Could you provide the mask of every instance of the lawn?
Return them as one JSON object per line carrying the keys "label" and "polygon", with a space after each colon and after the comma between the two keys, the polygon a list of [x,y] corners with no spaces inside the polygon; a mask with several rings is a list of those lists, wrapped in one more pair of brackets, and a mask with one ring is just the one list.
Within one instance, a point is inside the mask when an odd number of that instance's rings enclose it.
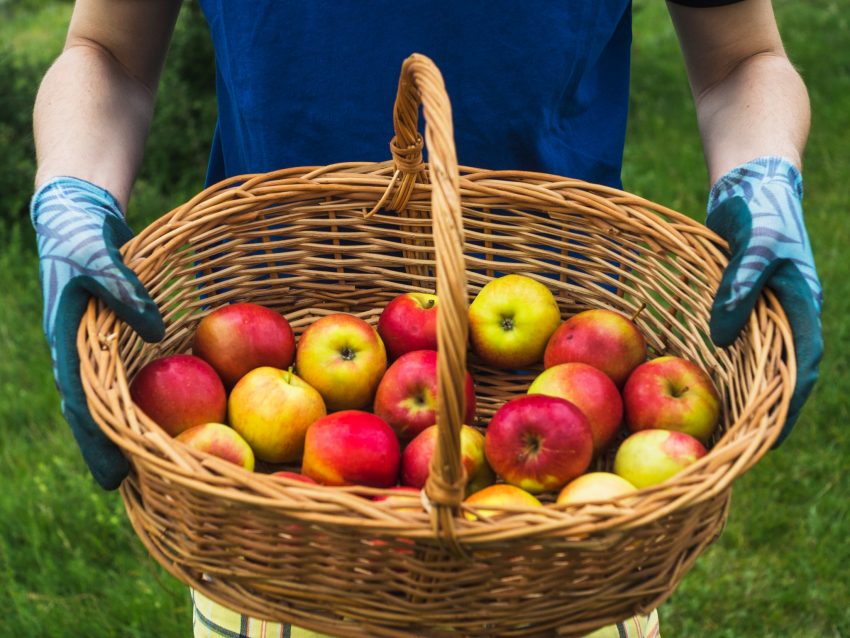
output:
{"label": "lawn", "polygon": [[[701,557],[672,598],[660,609],[665,638],[836,638],[850,635],[848,514],[850,439],[847,391],[850,386],[850,368],[842,354],[850,350],[848,264],[840,257],[848,243],[850,198],[845,180],[850,172],[850,59],[849,2],[774,2],[788,52],[806,80],[812,100],[813,126],[805,162],[807,223],[825,292],[823,323],[826,345],[820,380],[791,438],[736,483],[728,526],[718,542]],[[185,637],[192,633],[188,591],[148,557],[126,520],[118,494],[101,492],[90,479],[60,413],[40,324],[41,304],[32,231],[26,219],[0,227],[0,344],[0,474],[4,481],[0,503],[0,637]],[[661,2],[636,2],[633,60],[633,88],[624,172],[625,188],[702,220],[707,184],[692,106],[674,34]],[[0,2],[0,41],[11,45],[15,53],[45,65],[60,50],[70,5],[50,2],[38,11],[13,11]],[[152,180],[141,183],[129,215],[135,226],[171,208],[192,193],[188,186],[166,191]],[[157,149],[152,148],[145,171],[153,173]],[[196,175],[202,176],[205,158],[200,156]]]}

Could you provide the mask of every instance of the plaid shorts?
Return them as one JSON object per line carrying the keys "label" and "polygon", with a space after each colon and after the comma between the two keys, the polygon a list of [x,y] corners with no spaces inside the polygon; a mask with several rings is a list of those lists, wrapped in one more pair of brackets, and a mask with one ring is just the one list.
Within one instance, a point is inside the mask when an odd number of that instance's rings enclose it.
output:
{"label": "plaid shorts", "polygon": [[[193,612],[193,626],[194,638],[331,638],[326,635],[285,624],[255,619],[242,615],[216,603],[199,592],[192,590]],[[660,638],[660,629],[657,611],[653,611],[649,616],[637,616],[618,624],[599,629],[585,638]]]}

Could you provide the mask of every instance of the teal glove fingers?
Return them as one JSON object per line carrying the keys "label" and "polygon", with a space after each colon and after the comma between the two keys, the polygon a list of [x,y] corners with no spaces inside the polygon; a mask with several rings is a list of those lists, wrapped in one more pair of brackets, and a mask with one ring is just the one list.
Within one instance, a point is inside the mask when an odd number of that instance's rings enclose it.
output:
{"label": "teal glove fingers", "polygon": [[106,489],[115,489],[127,474],[128,466],[120,451],[100,430],[89,413],[79,374],[79,359],[76,348],[76,334],[89,297],[93,295],[100,298],[147,341],[156,341],[164,337],[164,324],[156,306],[134,273],[123,262],[118,249],[133,236],[110,193],[87,182],[73,178],[57,178],[44,186],[32,199],[32,217],[37,236],[44,307],[43,327],[51,350],[54,376],[62,401],[62,412],[71,427],[86,462],[98,483]]}
{"label": "teal glove fingers", "polygon": [[796,352],[797,377],[788,416],[776,445],[780,444],[789,434],[816,381],[823,348],[820,317],[822,293],[802,215],[802,180],[796,168],[785,159],[772,157],[754,160],[725,174],[712,189],[707,225],[729,242],[730,261],[722,277],[711,311],[710,326],[712,340],[719,346],[729,346],[739,335],[765,285],[773,291],[789,319]]}

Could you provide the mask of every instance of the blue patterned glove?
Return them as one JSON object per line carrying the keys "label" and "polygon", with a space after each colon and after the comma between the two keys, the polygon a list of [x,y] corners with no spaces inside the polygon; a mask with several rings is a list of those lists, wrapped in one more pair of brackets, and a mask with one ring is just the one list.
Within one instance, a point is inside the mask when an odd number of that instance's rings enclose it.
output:
{"label": "blue patterned glove", "polygon": [[776,445],[780,444],[790,432],[817,378],[823,347],[820,316],[823,296],[803,218],[802,205],[802,178],[795,166],[782,157],[762,157],[737,167],[721,177],[713,187],[709,196],[707,226],[727,240],[731,255],[730,261],[724,273],[713,304],[710,321],[711,338],[719,347],[731,344],[744,326],[764,285],[773,291],[789,319],[796,353],[797,379],[790,405],[788,417]]}
{"label": "blue patterned glove", "polygon": [[83,456],[95,479],[105,489],[116,489],[128,472],[129,466],[119,449],[104,434],[90,416],[80,378],[76,341],[77,331],[90,295],[98,296],[124,321],[129,324],[147,341],[158,341],[164,337],[164,324],[156,306],[135,275],[123,262],[118,249],[133,236],[114,198],[106,191],[88,182],[70,177],[59,177],[45,184],[32,198],[31,215],[36,232],[44,306],[43,327],[51,352],[54,376],[62,401],[62,413],[70,425]]}

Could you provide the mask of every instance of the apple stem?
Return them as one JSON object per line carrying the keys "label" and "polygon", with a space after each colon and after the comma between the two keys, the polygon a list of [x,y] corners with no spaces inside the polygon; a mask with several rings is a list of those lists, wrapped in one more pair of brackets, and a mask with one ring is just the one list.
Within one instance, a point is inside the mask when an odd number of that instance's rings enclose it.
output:
{"label": "apple stem", "polygon": [[293,373],[293,366],[290,366],[287,371],[288,372],[287,381],[288,384],[291,384],[291,381]]}
{"label": "apple stem", "polygon": [[646,307],[646,303],[645,302],[641,302],[641,304],[638,309],[634,312],[630,318],[630,320],[634,322]]}

